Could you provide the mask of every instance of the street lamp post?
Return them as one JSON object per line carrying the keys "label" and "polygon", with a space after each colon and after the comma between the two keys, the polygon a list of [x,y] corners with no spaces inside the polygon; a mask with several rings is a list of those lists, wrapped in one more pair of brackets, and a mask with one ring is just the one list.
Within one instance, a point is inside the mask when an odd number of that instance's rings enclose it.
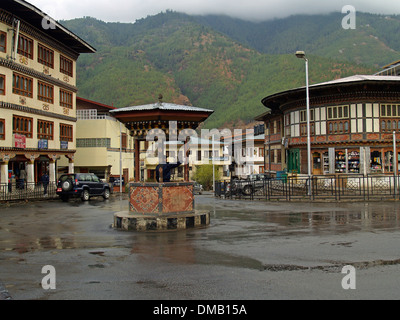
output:
{"label": "street lamp post", "polygon": [[396,131],[394,131],[393,134],[393,163],[394,181],[394,195],[396,198],[397,186],[397,181],[398,165],[398,161],[397,146],[396,135]]}
{"label": "street lamp post", "polygon": [[296,53],[296,57],[305,61],[306,73],[306,88],[307,118],[307,151],[308,173],[308,195],[312,197],[312,190],[311,179],[312,175],[311,170],[311,147],[310,126],[310,108],[309,87],[308,60],[306,56],[304,51],[297,51]]}
{"label": "street lamp post", "polygon": [[212,135],[212,162],[213,178],[213,191],[215,195],[215,167],[214,150],[214,141],[215,137],[216,136]]}

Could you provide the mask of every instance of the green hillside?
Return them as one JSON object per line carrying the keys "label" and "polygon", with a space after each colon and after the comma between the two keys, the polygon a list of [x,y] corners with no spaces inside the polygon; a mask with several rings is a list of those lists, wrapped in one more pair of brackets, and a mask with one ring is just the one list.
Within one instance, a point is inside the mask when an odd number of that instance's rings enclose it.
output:
{"label": "green hillside", "polygon": [[345,15],[338,13],[323,15],[299,15],[277,20],[255,23],[250,22],[225,16],[196,16],[197,21],[261,52],[271,54],[282,54],[302,50],[315,55],[380,67],[400,58],[400,16],[393,16],[377,15],[358,12],[356,16],[356,30],[343,30],[342,25],[342,20]]}
{"label": "green hillside", "polygon": [[[61,22],[69,29],[87,41],[98,50],[96,54],[82,55],[78,61],[78,78],[79,96],[119,107],[156,102],[159,93],[163,94],[165,101],[212,109],[216,111],[206,123],[206,127],[231,127],[251,121],[256,116],[266,111],[259,101],[266,96],[282,90],[305,85],[304,63],[295,57],[292,48],[281,48],[282,52],[263,53],[248,42],[238,39],[234,40],[223,31],[195,17],[173,12],[166,12],[137,21],[135,24],[107,23],[91,18],[78,19]],[[369,74],[375,72],[378,68],[368,61],[369,67],[364,64],[364,60],[359,61],[348,59],[344,56],[333,57],[326,53],[316,54],[308,49],[310,55],[310,83],[326,81],[355,74]],[[324,46],[336,47],[332,40],[328,39]],[[242,22],[244,24],[253,28],[254,24]],[[285,34],[291,34],[288,27]],[[314,37],[320,41],[322,37]]]}

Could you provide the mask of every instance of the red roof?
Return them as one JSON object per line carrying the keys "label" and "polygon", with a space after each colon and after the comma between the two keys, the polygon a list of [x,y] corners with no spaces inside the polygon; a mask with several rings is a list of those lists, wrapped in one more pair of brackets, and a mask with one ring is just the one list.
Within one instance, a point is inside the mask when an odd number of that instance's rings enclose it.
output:
{"label": "red roof", "polygon": [[114,110],[118,108],[115,108],[117,107],[111,106],[97,102],[86,99],[79,97],[76,98],[77,102],[80,101],[91,104],[96,106],[105,108],[110,110]]}

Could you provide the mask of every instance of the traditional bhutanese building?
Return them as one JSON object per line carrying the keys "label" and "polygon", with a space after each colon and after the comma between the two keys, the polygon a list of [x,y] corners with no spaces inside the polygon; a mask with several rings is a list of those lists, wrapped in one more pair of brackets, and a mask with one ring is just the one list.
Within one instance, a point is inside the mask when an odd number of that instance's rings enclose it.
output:
{"label": "traditional bhutanese building", "polygon": [[[105,104],[78,97],[77,96],[76,107],[77,111],[76,150],[74,161],[74,172],[79,173],[94,173],[101,179],[108,181],[112,178],[119,178],[121,173],[127,183],[133,176],[133,139],[125,126],[109,113],[117,108]],[[58,163],[58,174],[68,173],[69,168],[67,159],[61,159]]]}
{"label": "traditional bhutanese building", "polygon": [[0,150],[1,184],[7,183],[9,176],[18,177],[23,168],[27,174],[25,181],[34,185],[46,170],[49,174],[51,183],[56,181],[56,161],[61,157],[67,157],[70,163],[73,164],[76,147],[76,95],[77,91],[76,82],[77,77],[76,62],[81,53],[95,53],[94,48],[34,6],[23,0],[1,0],[0,5]]}
{"label": "traditional bhutanese building", "polygon": [[[397,142],[400,138],[400,77],[383,75],[357,75],[310,86],[310,124],[312,175],[341,174],[352,174],[393,173],[393,163],[399,163],[399,154],[393,162],[393,142],[394,132]],[[302,87],[274,94],[263,99],[262,104],[271,110],[255,119],[264,122],[266,129],[265,143],[266,147],[266,171],[275,171],[286,170],[290,173],[308,174],[306,88]],[[273,152],[274,156],[270,157],[268,152]]]}

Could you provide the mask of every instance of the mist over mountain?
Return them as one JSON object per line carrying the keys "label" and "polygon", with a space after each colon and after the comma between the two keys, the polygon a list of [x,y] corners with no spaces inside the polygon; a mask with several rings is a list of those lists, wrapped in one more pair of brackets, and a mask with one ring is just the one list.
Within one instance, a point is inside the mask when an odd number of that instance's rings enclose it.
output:
{"label": "mist over mountain", "polygon": [[310,59],[310,83],[316,83],[357,74],[372,74],[388,63],[400,59],[400,18],[396,16],[387,16],[367,14],[357,14],[357,29],[345,31],[341,26],[343,15],[337,14],[305,16],[299,16],[262,22],[251,22],[224,16],[191,16],[169,11],[130,23],[108,23],[89,17],[61,22],[69,29],[98,49],[96,54],[82,55],[78,61],[78,80],[79,96],[119,107],[157,102],[158,94],[163,93],[164,101],[191,105],[216,110],[206,123],[206,127],[213,128],[246,126],[255,116],[267,111],[261,104],[261,99],[270,94],[305,85],[304,63],[293,55],[296,50],[305,50]]}

